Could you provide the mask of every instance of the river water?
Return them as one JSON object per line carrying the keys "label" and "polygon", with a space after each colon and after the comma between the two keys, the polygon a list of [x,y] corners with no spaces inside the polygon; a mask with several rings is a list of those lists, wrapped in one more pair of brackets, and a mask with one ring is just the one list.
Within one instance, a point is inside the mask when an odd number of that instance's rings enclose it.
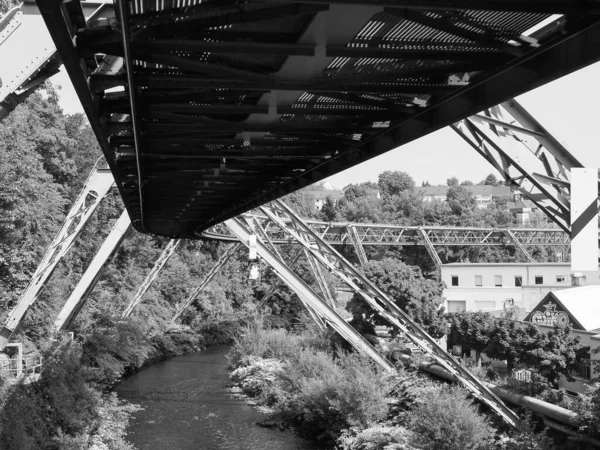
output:
{"label": "river water", "polygon": [[128,440],[141,450],[229,450],[310,450],[316,447],[295,435],[291,430],[281,431],[277,428],[265,428],[255,424],[268,418],[240,399],[233,398],[226,389],[229,382],[225,356],[228,346],[217,346],[205,351],[171,358],[148,367],[120,383],[115,390],[121,398],[140,405],[145,409],[135,413],[128,429]]}

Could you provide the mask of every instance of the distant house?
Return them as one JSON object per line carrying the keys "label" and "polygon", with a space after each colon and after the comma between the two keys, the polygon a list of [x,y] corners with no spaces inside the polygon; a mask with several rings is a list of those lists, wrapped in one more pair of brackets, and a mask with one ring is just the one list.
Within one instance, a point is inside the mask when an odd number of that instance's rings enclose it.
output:
{"label": "distant house", "polygon": [[532,213],[538,209],[536,205],[532,201],[518,197],[515,202],[508,202],[507,207],[510,213],[515,217],[517,224],[525,224],[529,222]]}
{"label": "distant house", "polygon": [[[504,186],[478,185],[476,186],[462,186],[469,190],[473,196],[479,208],[484,208],[491,204],[494,199],[502,197],[512,197],[511,188]],[[422,194],[424,202],[431,202],[435,200],[440,201],[446,201],[447,193],[449,186],[426,186],[422,187],[415,187],[414,189],[417,194]]]}
{"label": "distant house", "polygon": [[335,204],[343,197],[343,191],[339,190],[333,191],[323,190],[318,191],[309,191],[305,194],[309,197],[314,201],[314,208],[317,210],[321,210],[323,207],[328,197],[329,197],[333,200]]}
{"label": "distant house", "polygon": [[[564,327],[568,325],[573,329],[572,333],[580,337],[582,345],[590,346],[590,351],[600,347],[600,286],[584,286],[549,292],[539,304],[525,317],[524,321],[532,323],[541,331],[546,332],[558,327]],[[569,391],[583,393],[586,386],[592,378],[600,375],[589,361],[578,367],[576,371],[570,374],[575,378],[575,382],[568,382],[564,377],[559,380],[559,387]],[[598,355],[591,351],[591,359],[598,359]]]}

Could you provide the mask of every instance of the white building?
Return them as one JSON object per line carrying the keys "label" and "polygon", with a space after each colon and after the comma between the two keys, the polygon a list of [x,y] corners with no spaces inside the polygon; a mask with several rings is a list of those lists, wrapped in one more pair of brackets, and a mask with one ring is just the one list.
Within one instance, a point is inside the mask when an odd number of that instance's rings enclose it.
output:
{"label": "white building", "polygon": [[[585,286],[550,292],[527,316],[524,321],[533,323],[543,332],[548,332],[556,326],[563,327],[570,325],[573,330],[572,334],[580,337],[582,345],[591,347],[591,358],[596,360],[600,359],[600,354],[596,354],[592,351],[600,346],[600,286]],[[559,381],[559,387],[568,391],[583,393],[590,379],[600,375],[594,365],[587,363],[579,366],[578,370],[570,374],[575,378],[575,382],[568,382],[563,376]]]}
{"label": "white building", "polygon": [[[473,186],[462,186],[471,192],[478,207],[483,208],[487,207],[495,198],[506,197],[512,198],[512,195],[510,187],[502,186],[480,185],[475,185]],[[424,202],[440,201],[445,202],[447,197],[447,192],[450,186],[424,186],[422,187],[415,187],[414,190],[417,194],[422,194]]]}
{"label": "white building", "polygon": [[530,312],[549,292],[572,287],[572,285],[600,285],[600,271],[577,273],[572,272],[568,263],[454,263],[443,265],[441,269],[441,277],[446,286],[444,293],[447,312],[491,310],[502,310],[507,305],[516,306],[525,311]]}

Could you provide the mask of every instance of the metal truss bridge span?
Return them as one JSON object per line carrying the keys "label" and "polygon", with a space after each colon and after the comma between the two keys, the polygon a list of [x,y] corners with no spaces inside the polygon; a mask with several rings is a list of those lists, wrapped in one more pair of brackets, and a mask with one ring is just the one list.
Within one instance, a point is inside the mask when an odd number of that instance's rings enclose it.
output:
{"label": "metal truss bridge span", "polygon": [[239,0],[190,1],[120,0],[86,22],[82,1],[37,1],[37,5],[103,150],[135,229],[176,238],[194,238],[209,227],[463,119],[600,60],[600,7],[597,1],[439,0]]}
{"label": "metal truss bridge span", "polygon": [[[328,222],[305,219],[305,221],[315,233],[329,244],[335,245],[348,244],[358,241],[363,245],[384,246],[398,246],[425,245],[425,236],[435,246],[498,246],[511,245],[516,240],[523,246],[570,246],[570,239],[567,233],[560,229],[513,228],[509,229],[466,227],[418,226],[409,226],[386,224],[352,223],[340,222]],[[227,241],[234,241],[238,240],[227,227],[221,224],[210,228],[201,234],[204,238]],[[278,244],[287,243],[287,238],[275,227],[269,227],[265,229],[271,241]],[[265,220],[262,215],[243,214],[243,218],[249,220]]]}

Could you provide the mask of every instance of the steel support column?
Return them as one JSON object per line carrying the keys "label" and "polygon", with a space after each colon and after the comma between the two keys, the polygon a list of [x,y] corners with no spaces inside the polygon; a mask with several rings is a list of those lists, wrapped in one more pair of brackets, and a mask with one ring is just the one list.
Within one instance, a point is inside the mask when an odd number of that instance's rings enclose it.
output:
{"label": "steel support column", "polygon": [[57,331],[68,329],[83,307],[89,295],[92,291],[100,278],[106,266],[122,242],[131,227],[131,221],[127,211],[124,211],[114,225],[111,231],[98,251],[74,290],[60,312],[54,324]]}
{"label": "steel support column", "polygon": [[354,248],[359,260],[361,266],[364,268],[368,262],[367,257],[361,242],[358,236],[355,226],[349,224],[347,227],[348,236]]}
{"label": "steel support column", "polygon": [[20,297],[16,305],[11,312],[4,326],[0,331],[0,351],[4,348],[14,330],[16,329],[29,307],[34,303],[60,260],[69,250],[102,200],[108,193],[114,182],[111,172],[107,169],[98,169],[98,162],[91,172],[82,190],[70,210],[61,228],[51,243],[33,275],[27,287]]}
{"label": "steel support column", "polygon": [[438,276],[441,276],[441,270],[442,262],[433,245],[428,235],[423,228],[419,228],[420,236],[422,240],[427,251],[431,257],[435,265]]}
{"label": "steel support column", "polygon": [[230,245],[227,249],[204,277],[197,288],[192,292],[186,301],[182,304],[170,321],[175,322],[181,315],[198,297],[206,288],[208,285],[223,266],[241,246],[238,242]]}
{"label": "steel support column", "polygon": [[149,288],[155,280],[166,263],[174,253],[180,244],[181,240],[172,239],[167,245],[155,263],[153,267],[139,288],[134,297],[123,312],[122,317],[126,318],[130,316],[135,308],[141,303],[143,297]]}
{"label": "steel support column", "polygon": [[367,278],[334,249],[324,241],[299,217],[287,206],[282,201],[274,201],[269,208],[264,207],[260,209],[284,231],[297,242],[309,250],[318,261],[326,266],[329,270],[366,300],[368,304],[393,326],[402,332],[439,364],[454,375],[478,398],[485,402],[509,424],[518,429],[524,429],[517,415],[511,410],[490,390],[449,354],[406,313],[402,310]]}
{"label": "steel support column", "polygon": [[[257,240],[257,251],[259,256],[267,262],[293,291],[316,312],[327,321],[327,323],[360,352],[370,357],[381,367],[390,371],[394,370],[394,366],[342,318],[324,301],[297,275],[277,255],[267,248],[262,241]],[[244,245],[248,246],[251,233],[239,219],[230,219],[225,222],[229,228]]]}
{"label": "steel support column", "polygon": [[[260,310],[266,303],[269,299],[275,292],[277,288],[281,285],[282,279],[278,277],[269,289],[261,299],[259,303],[255,309]],[[302,247],[298,247],[295,252],[287,263],[288,267],[293,267],[299,258],[302,253]]]}
{"label": "steel support column", "polygon": [[335,308],[335,303],[328,286],[320,266],[318,262],[314,258],[305,248],[304,253],[308,261],[312,271],[313,275],[316,280],[325,301],[333,308]]}
{"label": "steel support column", "polygon": [[524,255],[528,261],[529,263],[533,263],[537,262],[535,260],[526,249],[511,230],[504,230],[504,231],[506,235],[511,241],[515,247],[519,249]]}

